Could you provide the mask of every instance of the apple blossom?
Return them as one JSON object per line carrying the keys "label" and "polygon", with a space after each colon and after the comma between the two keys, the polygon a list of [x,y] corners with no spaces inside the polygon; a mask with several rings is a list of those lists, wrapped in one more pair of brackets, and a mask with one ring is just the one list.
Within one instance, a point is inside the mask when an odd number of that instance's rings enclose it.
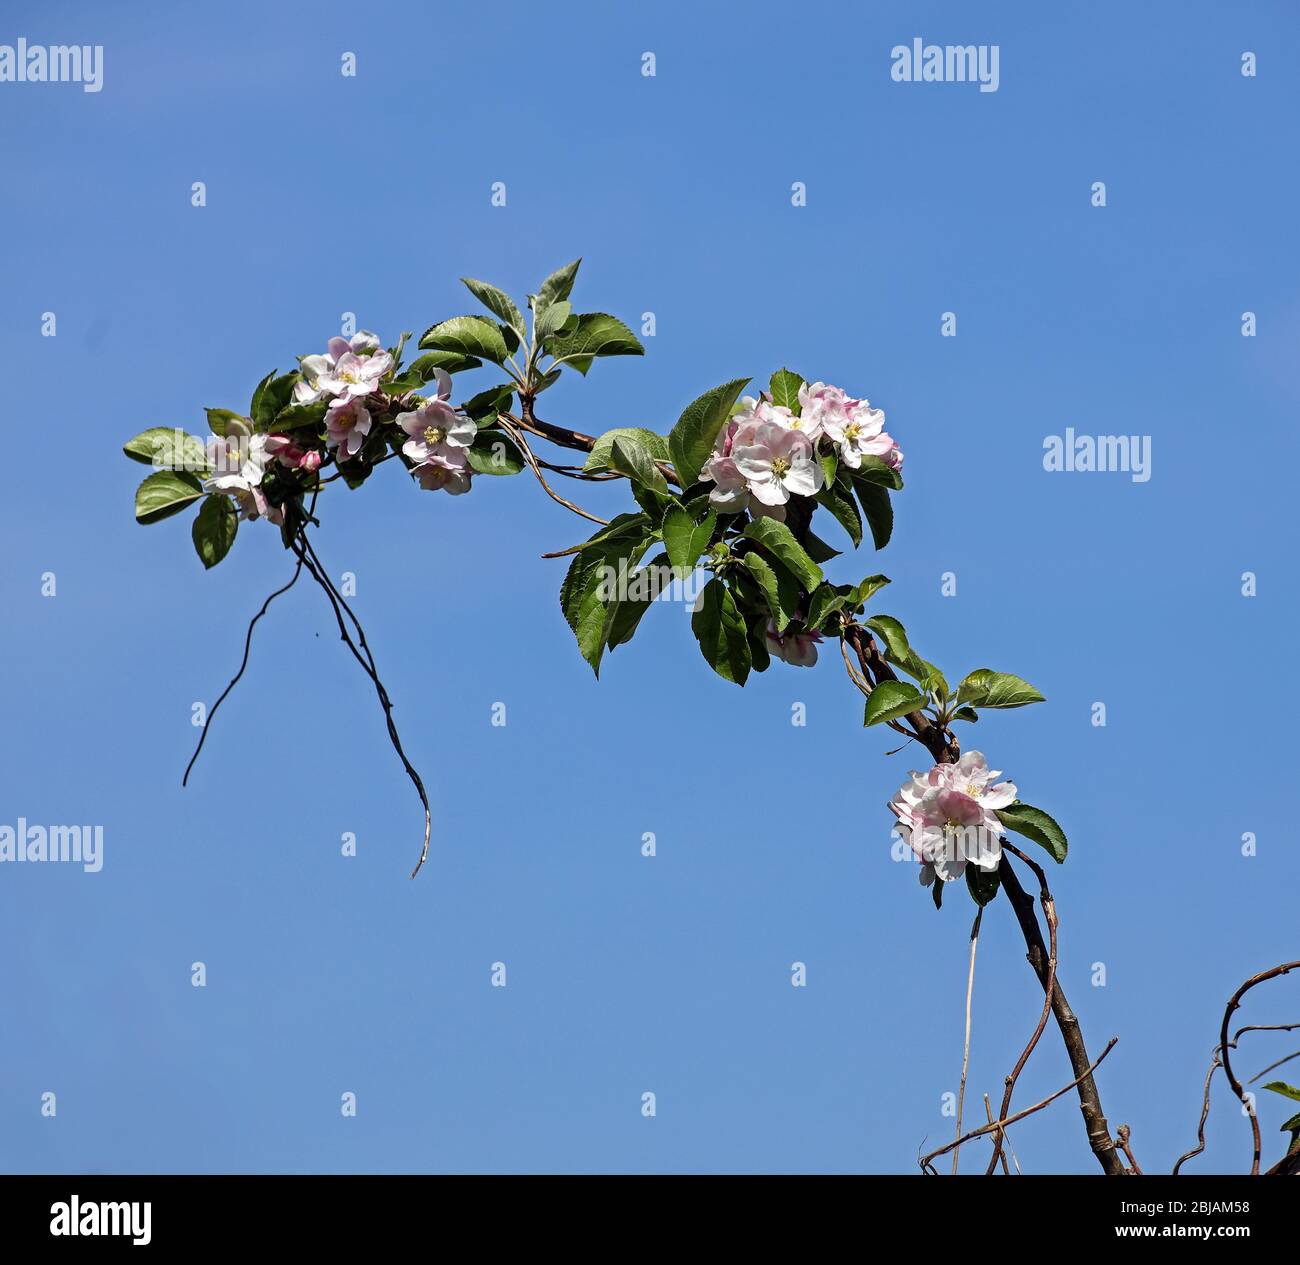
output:
{"label": "apple blossom", "polygon": [[450,392],[450,377],[440,371],[438,392],[435,398],[425,401],[415,410],[399,414],[396,419],[399,426],[411,437],[404,443],[402,451],[413,463],[420,464],[426,462],[434,455],[447,455],[451,450],[464,449],[472,445],[477,435],[477,425],[473,420],[458,413],[448,403]]}
{"label": "apple blossom", "polygon": [[816,664],[818,656],[817,646],[822,640],[821,634],[816,632],[793,632],[787,631],[783,634],[777,632],[774,621],[769,621],[766,630],[766,645],[772,655],[793,666],[812,666]]}
{"label": "apple blossom", "polygon": [[374,355],[381,346],[378,336],[368,331],[359,331],[349,339],[338,336],[330,338],[324,355],[311,355],[301,358],[300,365],[302,380],[295,384],[294,393],[295,402],[300,404],[311,403],[338,392],[327,390],[321,380],[332,377],[339,361],[345,356],[350,354],[358,357]]}
{"label": "apple blossom", "polygon": [[921,883],[929,885],[936,876],[945,882],[960,878],[969,862],[988,872],[997,868],[1001,855],[1001,837],[1005,830],[995,811],[1015,802],[1018,790],[1012,782],[993,783],[1000,773],[989,769],[982,753],[975,751],[964,754],[955,764],[937,764],[924,774],[914,771],[888,804],[899,821],[901,831],[921,862]]}
{"label": "apple blossom", "polygon": [[308,472],[314,472],[321,465],[321,455],[318,451],[302,448],[289,436],[281,434],[269,434],[265,440],[265,452],[273,456],[283,466],[290,469],[302,469]]}
{"label": "apple blossom", "polygon": [[472,474],[464,448],[441,445],[438,450],[431,450],[427,458],[410,471],[424,490],[444,490],[456,496],[470,490]]}
{"label": "apple blossom", "polygon": [[326,416],[327,436],[327,446],[337,449],[337,459],[341,461],[353,457],[359,452],[366,437],[370,433],[372,418],[360,397],[348,396],[335,399],[331,404]]}
{"label": "apple blossom", "polygon": [[737,471],[745,478],[751,498],[766,506],[784,506],[792,495],[814,496],[824,483],[824,472],[816,457],[813,445],[805,433],[786,429],[774,421],[762,421],[740,428],[733,442],[732,455]]}

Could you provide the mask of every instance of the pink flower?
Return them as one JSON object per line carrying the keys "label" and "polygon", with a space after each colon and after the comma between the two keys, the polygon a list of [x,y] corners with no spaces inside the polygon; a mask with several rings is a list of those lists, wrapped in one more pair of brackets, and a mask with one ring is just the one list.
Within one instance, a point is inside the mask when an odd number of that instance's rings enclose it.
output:
{"label": "pink flower", "polygon": [[842,389],[818,382],[803,385],[799,393],[801,416],[809,420],[809,429],[825,434],[838,447],[841,460],[852,469],[859,469],[864,455],[878,456],[894,469],[901,468],[903,458],[894,441],[883,429],[885,415],[882,410],[871,408],[868,401],[851,398]]}
{"label": "pink flower", "polygon": [[733,443],[732,456],[736,469],[745,478],[751,498],[766,506],[784,506],[792,495],[813,496],[823,486],[824,474],[808,436],[798,431],[786,429],[776,422],[765,421],[741,428]]}
{"label": "pink flower", "polygon": [[815,632],[795,633],[788,631],[783,634],[777,632],[774,621],[769,621],[766,630],[766,642],[768,650],[772,655],[793,666],[813,666],[817,661],[818,655],[817,646],[822,640],[821,634]]}
{"label": "pink flower", "polygon": [[1016,801],[1017,789],[1011,781],[993,784],[1000,773],[989,769],[981,752],[968,752],[955,764],[937,764],[926,775],[914,771],[888,804],[899,821],[899,829],[922,863],[921,883],[929,885],[937,875],[945,883],[961,877],[969,862],[988,872],[997,868],[1001,855],[1001,839],[1004,829],[995,811]]}
{"label": "pink flower", "polygon": [[371,428],[371,416],[360,397],[346,396],[333,400],[326,415],[327,433],[327,446],[336,449],[336,459],[340,461],[354,457],[359,451]]}
{"label": "pink flower", "polygon": [[451,391],[450,376],[443,371],[437,371],[438,390],[435,398],[423,402],[416,410],[399,414],[395,420],[410,437],[404,444],[402,451],[413,463],[422,464],[435,455],[446,456],[455,450],[462,450],[472,445],[477,435],[477,426],[474,421],[456,412],[448,402]]}
{"label": "pink flower", "polygon": [[302,448],[289,436],[281,434],[271,434],[266,436],[265,451],[274,457],[282,465],[289,469],[300,468],[310,472],[319,468],[321,461],[320,452]]}
{"label": "pink flower", "polygon": [[443,445],[440,451],[431,451],[423,462],[412,469],[411,473],[425,490],[444,490],[456,496],[470,490],[472,473],[469,467],[465,448]]}
{"label": "pink flower", "polygon": [[[349,339],[338,336],[329,339],[326,354],[306,356],[300,359],[302,380],[295,384],[294,397],[296,403],[311,403],[327,396],[341,393],[327,388],[325,380],[333,378],[338,362],[348,355],[359,357],[373,356],[380,349],[380,341],[376,335],[368,331],[359,331]],[[388,362],[384,369],[391,367],[391,358],[384,354]]]}
{"label": "pink flower", "polygon": [[209,463],[213,472],[203,483],[204,490],[212,494],[223,493],[229,495],[236,503],[245,519],[264,517],[276,524],[283,522],[283,509],[269,503],[261,487],[264,471],[271,458],[268,448],[269,437],[261,434],[247,435],[237,433],[222,437],[213,437],[207,447]]}

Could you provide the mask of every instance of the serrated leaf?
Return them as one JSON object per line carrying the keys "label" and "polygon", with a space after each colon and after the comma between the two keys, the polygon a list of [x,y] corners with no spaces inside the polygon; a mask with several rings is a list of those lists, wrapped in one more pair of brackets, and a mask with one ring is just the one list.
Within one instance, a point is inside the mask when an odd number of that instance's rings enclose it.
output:
{"label": "serrated leaf", "polygon": [[508,476],[520,473],[525,467],[525,459],[513,439],[501,431],[490,429],[481,429],[471,447],[465,451],[469,465],[476,473],[497,476]]}
{"label": "serrated leaf", "polygon": [[816,496],[817,502],[827,509],[846,531],[855,547],[861,544],[863,533],[862,521],[856,504],[851,494],[842,484],[833,481],[833,474]]}
{"label": "serrated leaf", "polygon": [[421,350],[445,351],[502,364],[509,354],[505,338],[499,326],[483,317],[467,315],[452,318],[433,326],[425,332],[419,343]]}
{"label": "serrated leaf", "polygon": [[307,404],[288,404],[275,418],[272,429],[278,432],[311,427],[318,428],[323,424],[329,406],[328,402],[323,400]]}
{"label": "serrated leaf", "polygon": [[471,278],[463,277],[459,279],[485,307],[514,330],[521,337],[526,337],[526,326],[523,316],[509,295],[499,288],[491,284]]}
{"label": "serrated leaf", "polygon": [[642,444],[656,462],[670,460],[667,442],[664,437],[649,429],[636,427],[622,427],[608,430],[597,438],[583,466],[584,471],[595,471],[608,469],[610,450],[615,439],[625,436],[635,439]]}
{"label": "serrated leaf", "polygon": [[535,317],[541,316],[552,304],[569,299],[582,260],[580,258],[564,266],[549,275],[542,284],[533,302]]}
{"label": "serrated leaf", "polygon": [[683,491],[697,482],[701,468],[710,457],[719,432],[729,416],[731,408],[750,379],[734,380],[711,389],[690,403],[682,413],[668,436],[669,453]]}
{"label": "serrated leaf", "polygon": [[233,544],[238,529],[238,514],[232,501],[226,495],[209,495],[192,523],[192,540],[196,551],[206,569],[211,569],[225,557]]}
{"label": "serrated leaf", "polygon": [[864,604],[879,590],[890,583],[889,577],[877,574],[866,578],[857,585],[849,597],[853,604]]}
{"label": "serrated leaf", "polygon": [[769,392],[775,405],[790,409],[796,416],[800,413],[799,391],[804,381],[800,376],[783,367],[771,376],[769,387]]}
{"label": "serrated leaf", "polygon": [[744,555],[743,562],[749,573],[760,587],[778,632],[783,632],[798,612],[801,594],[797,581],[782,567],[774,566],[756,551]]}
{"label": "serrated leaf", "polygon": [[976,670],[968,674],[959,685],[957,699],[958,703],[969,703],[976,707],[991,708],[1013,708],[1044,701],[1044,697],[1031,685],[1020,678],[1010,674],[996,672],[986,668]]}
{"label": "serrated leaf", "polygon": [[830,584],[823,582],[810,595],[807,611],[804,620],[806,627],[812,630],[819,630],[830,615],[843,607],[845,600]]}
{"label": "serrated leaf", "polygon": [[627,435],[615,437],[612,443],[608,460],[610,469],[623,474],[640,486],[665,496],[668,492],[667,481],[655,463],[646,447],[637,439]]}
{"label": "serrated leaf", "polygon": [[878,683],[866,701],[863,724],[867,726],[884,723],[923,709],[928,704],[928,698],[907,682],[886,680]]}
{"label": "serrated leaf", "polygon": [[403,376],[419,378],[421,382],[427,382],[433,377],[436,370],[441,369],[450,374],[481,367],[482,361],[476,357],[453,351],[437,350],[427,352],[411,362]]}
{"label": "serrated leaf", "polygon": [[696,523],[684,508],[675,504],[668,507],[662,520],[661,533],[669,561],[678,575],[684,578],[693,571],[708,545],[716,525],[716,513],[710,510],[700,522]]}
{"label": "serrated leaf", "polygon": [[236,434],[251,434],[253,430],[251,419],[242,416],[231,410],[215,408],[206,408],[205,412],[207,416],[208,424],[212,434],[224,437],[228,434],[230,428],[234,427]]}
{"label": "serrated leaf", "polygon": [[1068,850],[1068,842],[1064,832],[1051,816],[1039,808],[1017,801],[1003,809],[995,810],[999,819],[1006,828],[1022,835],[1042,847],[1059,863],[1064,863]]}
{"label": "serrated leaf", "polygon": [[292,402],[294,387],[301,377],[296,371],[278,376],[272,370],[255,389],[251,404],[250,413],[255,430],[264,432],[270,430],[278,414]]}
{"label": "serrated leaf", "polygon": [[135,436],[123,446],[123,453],[133,460],[162,469],[178,469],[196,471],[206,470],[209,465],[206,449],[202,441],[177,427],[152,427]]}
{"label": "serrated leaf", "polygon": [[587,313],[578,315],[576,326],[571,330],[551,335],[546,341],[544,349],[557,359],[571,364],[585,375],[591,358],[622,355],[644,355],[644,348],[629,328],[621,321],[607,313]]}
{"label": "serrated leaf", "polygon": [[757,518],[745,526],[744,536],[760,544],[788,569],[808,592],[812,592],[823,579],[823,573],[785,524],[769,518]]}
{"label": "serrated leaf", "polygon": [[1265,1089],[1296,1101],[1300,1101],[1300,1089],[1281,1081],[1274,1081],[1265,1084],[1263,1087]]}
{"label": "serrated leaf", "polygon": [[874,545],[877,550],[883,549],[889,542],[892,535],[893,523],[893,513],[889,494],[886,489],[868,482],[855,480],[854,488],[871,532]]}
{"label": "serrated leaf", "polygon": [[896,491],[902,489],[904,485],[901,474],[890,466],[880,457],[872,455],[863,455],[860,459],[860,465],[852,471],[855,481]]}
{"label": "serrated leaf", "polygon": [[135,518],[142,524],[151,524],[175,514],[203,495],[200,480],[188,472],[167,470],[155,472],[144,479],[137,490],[135,498]]}
{"label": "serrated leaf", "polygon": [[690,623],[707,662],[723,678],[743,686],[751,670],[752,660],[747,629],[730,591],[721,580],[714,578],[705,587]]}
{"label": "serrated leaf", "polygon": [[975,709],[966,705],[957,708],[953,713],[953,720],[962,720],[970,723],[974,723],[978,721],[978,714]]}

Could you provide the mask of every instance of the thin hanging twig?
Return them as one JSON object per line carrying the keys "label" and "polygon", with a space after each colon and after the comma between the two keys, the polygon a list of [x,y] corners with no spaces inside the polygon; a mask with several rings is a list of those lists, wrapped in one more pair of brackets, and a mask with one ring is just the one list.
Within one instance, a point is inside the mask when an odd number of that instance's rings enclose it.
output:
{"label": "thin hanging twig", "polygon": [[261,608],[252,618],[248,626],[242,659],[238,670],[207,715],[195,750],[185,770],[182,781],[182,787],[187,785],[188,778],[203,748],[210,725],[221,705],[241,679],[248,665],[254,628],[260,619],[266,614],[269,607],[274,600],[294,586],[303,568],[303,562],[300,558],[289,581],[266,598]]}
{"label": "thin hanging twig", "polygon": [[965,1030],[962,1066],[957,1107],[956,1126],[956,1135],[959,1143],[954,1147],[952,1171],[955,1176],[958,1172],[959,1154],[965,1093],[969,1062],[971,1035],[972,1005],[973,987],[978,939],[984,906],[979,906],[970,932],[970,954],[965,1006]]}

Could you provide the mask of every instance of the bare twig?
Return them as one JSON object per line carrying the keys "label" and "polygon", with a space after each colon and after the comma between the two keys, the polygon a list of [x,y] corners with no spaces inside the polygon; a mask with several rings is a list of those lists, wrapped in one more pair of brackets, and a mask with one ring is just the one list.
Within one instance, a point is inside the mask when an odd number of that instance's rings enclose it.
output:
{"label": "bare twig", "polygon": [[1185,1162],[1201,1154],[1205,1149],[1205,1128],[1210,1108],[1211,1096],[1211,1085],[1214,1071],[1221,1066],[1221,1051],[1216,1047],[1205,1079],[1202,1108],[1197,1133],[1197,1145],[1179,1158],[1172,1171],[1172,1175],[1179,1175],[1181,1167]]}
{"label": "bare twig", "polygon": [[[1004,1132],[999,1128],[994,1131],[995,1141],[1000,1144],[1005,1143],[1006,1148],[1010,1151],[1014,1161],[1014,1153]],[[986,1092],[983,1097],[986,1114],[986,1118],[990,1125],[995,1124],[989,1096]],[[1003,1174],[1009,1176],[1009,1170],[1006,1155],[1001,1153],[1000,1157]],[[1020,1171],[1018,1161],[1016,1161],[1017,1175]]]}
{"label": "bare twig", "polygon": [[[390,740],[416,790],[424,809],[425,827],[422,850],[410,877],[415,878],[427,858],[431,835],[431,812],[429,800],[421,778],[405,754],[393,717],[393,706],[365,637],[364,629],[345,599],[334,585],[304,531],[300,531],[293,545],[296,554],[325,593],[334,613],[341,637],[374,686],[383,710]],[[352,639],[344,619],[344,612],[356,630],[357,640]]]}
{"label": "bare twig", "polygon": [[[970,1132],[954,1141],[922,1158],[922,1165],[930,1164],[934,1160],[973,1138],[1004,1130],[1011,1125],[1041,1110],[1072,1089],[1078,1086],[1084,1077],[1080,1076],[1043,1100],[1026,1109]],[[1107,1056],[1117,1043],[1118,1037],[1112,1037],[1094,1062],[1085,1069],[1084,1075],[1091,1075]]]}
{"label": "bare twig", "polygon": [[1253,1149],[1251,1175],[1258,1175],[1262,1148],[1260,1127],[1251,1096],[1248,1095],[1232,1070],[1229,1050],[1235,1047],[1235,1042],[1229,1040],[1229,1023],[1232,1015],[1240,1005],[1245,994],[1259,984],[1287,974],[1292,970],[1300,968],[1300,961],[1291,961],[1274,967],[1249,978],[1237,989],[1227,1003],[1220,1030],[1220,1047],[1224,1071],[1230,1086],[1248,1114],[1252,1127]]}
{"label": "bare twig", "polygon": [[1300,1051],[1296,1051],[1269,1065],[1250,1079],[1246,1084],[1252,1084],[1261,1079],[1265,1075],[1274,1070],[1299,1057],[1300,1057]]}
{"label": "bare twig", "polygon": [[506,431],[519,446],[539,483],[548,496],[580,517],[604,526],[609,526],[609,521],[589,512],[556,493],[550,486],[542,472],[541,466],[530,446],[517,419],[508,414],[499,414],[498,419]]}
{"label": "bare twig", "polygon": [[[1018,856],[1036,872],[1040,882],[1040,899],[1048,925],[1050,940],[1048,959],[1048,976],[1045,988],[1044,1006],[1037,1025],[1027,1045],[1006,1080],[999,1116],[1005,1116],[1009,1110],[1016,1082],[1043,1033],[1051,1010],[1056,988],[1056,974],[1058,958],[1058,920],[1053,899],[1047,884],[1046,874],[1038,865],[1008,841],[1003,840],[1003,847]],[[1001,1152],[1001,1138],[1006,1135],[999,1135],[985,1175],[992,1175]]]}
{"label": "bare twig", "polygon": [[1130,1143],[1131,1133],[1130,1127],[1127,1123],[1119,1125],[1116,1134],[1117,1144],[1128,1160],[1132,1173],[1139,1176],[1143,1174],[1133,1154]]}
{"label": "bare twig", "polygon": [[[973,987],[978,939],[984,906],[979,906],[970,932],[970,954],[965,1006],[965,1028],[962,1065],[956,1119],[956,1136],[960,1141],[964,1102],[968,1070],[970,1049]],[[958,1172],[959,1154],[959,1145],[953,1149],[953,1160],[952,1171],[955,1176]]]}
{"label": "bare twig", "polygon": [[256,625],[265,614],[273,601],[294,586],[302,570],[303,562],[300,558],[289,581],[266,598],[261,608],[252,618],[248,626],[242,660],[238,670],[210,710],[206,718],[195,750],[185,770],[182,781],[182,787],[187,785],[189,775],[198,759],[205,742],[209,727],[218,710],[227,697],[242,678],[249,661],[253,632]]}

